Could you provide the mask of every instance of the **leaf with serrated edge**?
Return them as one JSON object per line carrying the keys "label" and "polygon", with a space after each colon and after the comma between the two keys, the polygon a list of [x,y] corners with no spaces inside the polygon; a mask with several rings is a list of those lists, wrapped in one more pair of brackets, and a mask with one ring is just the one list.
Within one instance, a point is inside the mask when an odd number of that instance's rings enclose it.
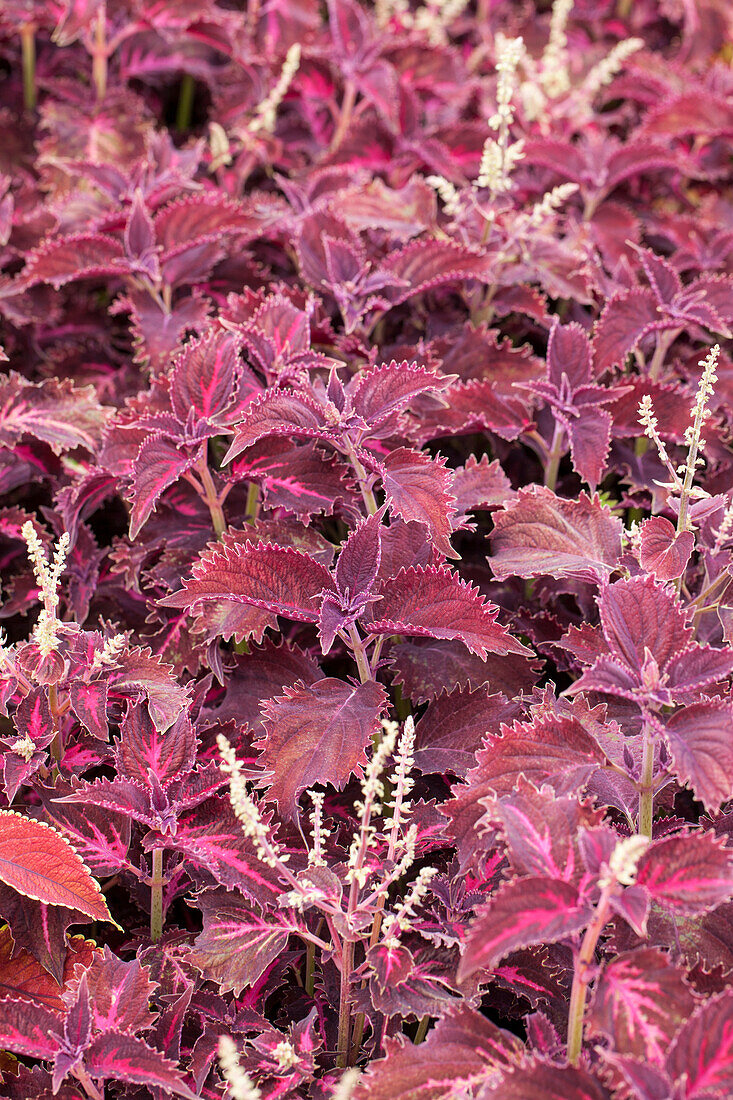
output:
{"label": "leaf with serrated edge", "polygon": [[711,833],[687,832],[655,841],[638,862],[637,883],[645,888],[654,902],[676,914],[693,915],[702,913],[733,897],[733,854]]}
{"label": "leaf with serrated edge", "polygon": [[485,658],[489,653],[530,655],[531,651],[513,638],[495,621],[499,610],[482,596],[477,589],[446,567],[413,567],[403,570],[386,582],[381,592],[382,598],[374,607],[375,622],[368,625],[371,634],[403,634],[459,641],[473,653]]}
{"label": "leaf with serrated edge", "polygon": [[204,927],[186,956],[186,962],[196,967],[206,981],[214,981],[223,992],[232,991],[238,998],[244,989],[254,985],[269,965],[283,952],[290,932],[270,917],[262,917],[241,901],[230,895],[215,892],[200,894],[197,903],[203,914]]}
{"label": "leaf with serrated edge", "polygon": [[356,686],[334,678],[325,678],[310,685],[298,684],[286,689],[283,696],[267,701],[262,708],[267,737],[262,746],[262,765],[273,772],[272,783],[265,798],[277,801],[281,815],[290,818],[297,816],[298,795],[312,783],[331,784],[341,790],[351,774],[366,763],[366,748],[377,731],[387,698],[385,690],[372,680]]}
{"label": "leaf with serrated edge", "polygon": [[455,498],[451,492],[452,474],[446,467],[443,459],[433,459],[427,453],[400,448],[389,453],[380,465],[383,486],[392,512],[402,517],[406,522],[416,521],[426,526],[434,544],[441,553],[450,558],[459,557],[450,542],[455,512]]}
{"label": "leaf with serrated edge", "polygon": [[532,577],[536,576],[569,577],[595,582],[604,579],[613,571],[620,556],[622,524],[598,498],[581,493],[577,500],[560,499],[549,488],[533,486],[519,491],[518,497],[503,510],[494,514],[494,530],[491,536],[492,550],[489,563],[497,579],[502,580],[510,576]]}
{"label": "leaf with serrated edge", "polygon": [[513,950],[532,945],[559,941],[579,931],[587,925],[592,912],[586,905],[580,904],[577,889],[569,883],[547,877],[527,876],[505,883],[494,897],[478,913],[469,930],[464,953],[459,966],[458,977],[459,981],[469,977],[480,969],[490,969]]}
{"label": "leaf with serrated edge", "polygon": [[94,920],[112,921],[104,898],[97,883],[71,844],[51,826],[9,811],[0,811],[0,880],[24,896],[51,905],[62,906],[80,911]]}

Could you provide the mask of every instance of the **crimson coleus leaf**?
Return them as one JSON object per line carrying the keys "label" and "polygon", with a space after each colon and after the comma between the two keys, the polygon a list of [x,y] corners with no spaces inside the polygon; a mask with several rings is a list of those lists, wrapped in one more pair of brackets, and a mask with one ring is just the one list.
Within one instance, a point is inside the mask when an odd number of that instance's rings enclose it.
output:
{"label": "crimson coleus leaf", "polygon": [[683,574],[695,545],[695,537],[692,531],[683,531],[678,534],[670,521],[660,516],[655,516],[642,523],[641,528],[639,561],[643,569],[651,573],[660,581],[664,582],[678,578]]}
{"label": "crimson coleus leaf", "polygon": [[165,606],[189,608],[204,600],[226,599],[248,604],[298,621],[316,622],[318,618],[317,598],[324,589],[334,591],[334,584],[327,569],[308,555],[292,548],[263,543],[255,545],[248,543],[213,547],[205,552],[194,565],[191,577],[184,581],[184,588],[162,601]]}
{"label": "crimson coleus leaf", "polygon": [[569,1065],[560,1066],[535,1056],[502,1077],[499,1083],[492,1083],[481,1091],[482,1100],[525,1100],[530,1097],[534,1100],[609,1100],[609,1094],[605,1087],[585,1069]]}
{"label": "crimson coleus leaf", "polygon": [[733,1019],[733,992],[727,990],[701,1004],[682,1027],[671,1047],[667,1060],[667,1070],[672,1080],[684,1080],[684,1100],[710,1100],[714,1097],[723,1097],[733,1089],[733,1029],[730,1024]]}
{"label": "crimson coleus leaf", "polygon": [[689,1018],[695,1008],[695,999],[683,971],[674,966],[666,955],[657,948],[644,947],[619,955],[605,965],[594,987],[593,999],[587,1019],[590,1031],[597,1035],[605,1035],[617,1053],[646,1059],[662,1067],[671,1042],[680,1026]]}
{"label": "crimson coleus leaf", "polygon": [[475,752],[479,749],[486,730],[508,722],[519,715],[520,707],[510,701],[500,692],[491,694],[487,685],[471,690],[463,690],[459,687],[452,691],[439,694],[428,706],[426,711],[416,725],[414,758],[417,766],[423,773],[431,772],[438,773],[448,771],[462,778],[475,764]]}
{"label": "crimson coleus leaf", "polygon": [[149,1008],[156,987],[147,968],[138,960],[125,961],[119,958],[105,944],[104,951],[96,953],[86,973],[86,979],[93,1011],[94,1028],[96,1032],[114,1030],[131,1033],[148,1029],[155,1019],[155,1013]]}
{"label": "crimson coleus leaf", "polygon": [[202,443],[192,447],[180,444],[160,434],[155,434],[143,442],[133,463],[130,475],[131,481],[129,497],[132,503],[130,518],[130,538],[134,540],[155,509],[163,492],[176,482],[199,461],[202,455]]}
{"label": "crimson coleus leaf", "polygon": [[50,378],[37,383],[29,382],[14,371],[0,378],[0,445],[13,447],[27,436],[47,443],[57,455],[81,446],[92,453],[98,446],[105,421],[109,410],[100,405],[98,396],[93,386],[79,387],[71,380]]}
{"label": "crimson coleus leaf", "polygon": [[653,901],[673,913],[683,915],[696,915],[711,909],[733,896],[733,854],[711,833],[689,831],[655,841],[641,858],[638,865],[637,884],[643,886]]}
{"label": "crimson coleus leaf", "polygon": [[92,942],[81,936],[70,937],[64,961],[62,983],[58,982],[26,949],[17,949],[7,925],[0,930],[0,998],[2,1002],[16,999],[29,1001],[53,1012],[64,1012],[66,1007],[62,995],[64,986],[73,976],[76,968],[81,969],[87,967],[91,962],[97,949]]}
{"label": "crimson coleus leaf", "polygon": [[250,404],[240,422],[236,425],[234,439],[223,460],[223,464],[229,463],[244,450],[260,440],[272,436],[285,436],[292,439],[322,438],[329,439],[333,436],[333,425],[328,422],[325,409],[312,398],[292,391],[271,389]]}
{"label": "crimson coleus leaf", "polygon": [[603,811],[595,811],[580,802],[577,797],[559,797],[549,784],[538,788],[521,774],[513,791],[497,800],[485,799],[486,820],[499,826],[507,847],[507,855],[515,874],[544,876],[578,884],[582,871],[577,842],[579,828],[593,828],[600,823]]}
{"label": "crimson coleus leaf", "polygon": [[568,577],[595,582],[606,578],[614,569],[621,555],[622,522],[597,497],[581,493],[576,501],[558,497],[549,488],[533,486],[519,491],[517,498],[502,511],[495,513],[490,565],[498,580],[513,575],[527,577],[537,576]]}
{"label": "crimson coleus leaf", "polygon": [[53,1058],[59,1049],[58,1033],[63,1030],[62,1017],[36,1003],[31,1003],[26,1000],[8,998],[1,1001],[0,1018],[0,1039],[3,1049],[14,1053],[47,1060]]}
{"label": "crimson coleus leaf", "polygon": [[714,699],[702,701],[680,708],[664,723],[663,732],[670,749],[674,773],[681,782],[687,784],[709,811],[715,810],[733,796],[733,715],[729,700]]}
{"label": "crimson coleus leaf", "polygon": [[232,991],[239,997],[243,990],[255,984],[266,969],[284,951],[290,932],[290,928],[271,915],[261,916],[245,903],[228,893],[220,891],[206,891],[197,898],[197,906],[203,914],[203,929],[186,955],[186,961],[197,968],[205,980],[215,982],[223,992]]}
{"label": "crimson coleus leaf", "polygon": [[220,423],[233,399],[236,385],[242,372],[238,357],[239,345],[233,334],[222,330],[211,329],[198,339],[189,341],[177,358],[171,373],[170,391],[172,408],[182,424],[186,423],[192,410],[197,418],[202,418],[214,424]]}
{"label": "crimson coleus leaf", "polygon": [[406,522],[417,521],[426,527],[435,546],[445,557],[454,558],[459,556],[451,545],[450,540],[455,512],[455,498],[452,493],[452,473],[446,467],[445,460],[432,458],[426,453],[405,448],[400,448],[390,452],[378,466],[391,512],[401,516]]}
{"label": "crimson coleus leaf", "polygon": [[51,905],[60,906],[80,911],[94,920],[111,921],[111,917],[101,890],[80,857],[70,843],[51,826],[9,811],[0,811],[0,880],[25,897]]}
{"label": "crimson coleus leaf", "polygon": [[196,738],[188,715],[182,714],[164,734],[158,731],[149,715],[138,707],[129,707],[120,727],[120,736],[115,748],[115,761],[118,773],[124,778],[138,781],[150,786],[154,783],[162,787],[166,786],[174,779],[180,778],[191,771],[196,761]]}
{"label": "crimson coleus leaf", "polygon": [[193,1092],[185,1082],[181,1071],[159,1051],[151,1047],[139,1037],[113,1031],[108,1031],[97,1036],[84,1053],[84,1066],[89,1075],[96,1080],[113,1080],[156,1087],[169,1094],[182,1097],[186,1100],[197,1100],[197,1093]]}
{"label": "crimson coleus leaf", "polygon": [[488,1082],[496,1075],[497,1068],[507,1068],[520,1060],[524,1046],[517,1037],[498,1027],[466,1003],[461,1003],[439,1019],[420,1048],[394,1039],[385,1040],[386,1057],[371,1062],[355,1089],[354,1100],[393,1100],[398,1097],[408,1100],[442,1100],[455,1092],[462,1082],[470,1081],[472,1086],[485,1077]]}
{"label": "crimson coleus leaf", "polygon": [[396,427],[398,415],[420,394],[443,391],[452,381],[451,377],[407,361],[397,362],[393,360],[388,364],[384,364],[360,373],[347,388],[355,411],[369,426],[372,432],[379,428],[381,434]]}
{"label": "crimson coleus leaf", "polygon": [[504,956],[517,949],[535,944],[556,942],[579,931],[586,926],[593,910],[581,902],[576,887],[569,883],[557,879],[537,876],[527,876],[505,883],[486,905],[480,909],[470,928],[458,973],[459,981],[470,976],[480,969],[489,969],[498,964]]}
{"label": "crimson coleus leaf", "polygon": [[72,281],[93,276],[123,274],[126,266],[123,248],[120,242],[111,237],[100,234],[82,233],[64,237],[46,240],[28,254],[24,268],[4,293],[18,293],[40,283],[49,283],[56,289]]}
{"label": "crimson coleus leaf", "polygon": [[478,589],[447,568],[430,566],[404,569],[385,583],[381,591],[381,600],[373,605],[374,621],[367,625],[371,634],[406,634],[443,639],[457,639],[473,653],[485,658],[488,653],[527,655],[530,651],[514,639],[495,621],[499,610],[481,596]]}
{"label": "crimson coleus leaf", "polygon": [[280,814],[288,818],[296,817],[299,794],[311,784],[331,784],[341,790],[351,774],[367,761],[365,750],[377,731],[387,699],[385,688],[373,681],[354,685],[332,678],[326,678],[309,685],[297,684],[285,690],[283,696],[269,701],[262,707],[266,737],[260,744],[262,766],[272,772],[271,784],[265,798],[278,802]]}
{"label": "crimson coleus leaf", "polygon": [[120,654],[108,675],[110,692],[125,698],[147,696],[149,714],[158,730],[163,731],[170,727],[188,703],[190,696],[190,688],[181,686],[175,678],[172,666],[166,664],[148,648],[129,647]]}
{"label": "crimson coleus leaf", "polygon": [[381,528],[382,511],[377,514],[366,518],[351,533],[341,549],[334,574],[339,593],[343,600],[348,601],[356,605],[370,595],[379,572],[382,553]]}

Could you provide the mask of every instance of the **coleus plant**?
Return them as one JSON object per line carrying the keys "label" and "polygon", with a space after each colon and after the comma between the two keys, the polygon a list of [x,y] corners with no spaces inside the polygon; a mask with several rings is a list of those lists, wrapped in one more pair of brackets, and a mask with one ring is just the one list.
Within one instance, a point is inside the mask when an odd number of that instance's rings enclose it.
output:
{"label": "coleus plant", "polygon": [[0,617],[0,1072],[3,1095],[18,1098],[242,1098],[704,1100],[733,1092],[733,711],[733,565],[730,168],[733,131],[729,9],[718,1],[530,5],[272,0],[266,5],[84,3],[17,0],[0,11],[5,145],[0,156],[0,361]]}

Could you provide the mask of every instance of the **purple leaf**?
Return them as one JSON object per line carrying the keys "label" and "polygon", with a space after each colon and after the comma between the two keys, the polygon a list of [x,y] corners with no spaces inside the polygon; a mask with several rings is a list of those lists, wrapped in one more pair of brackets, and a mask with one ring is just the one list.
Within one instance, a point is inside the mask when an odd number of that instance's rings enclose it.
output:
{"label": "purple leaf", "polygon": [[290,931],[270,916],[262,917],[238,899],[222,891],[204,893],[198,899],[198,905],[203,914],[203,930],[197,937],[192,948],[186,955],[186,962],[196,967],[205,980],[215,982],[223,992],[232,991],[239,998],[243,990],[255,984],[266,969],[285,949]]}
{"label": "purple leaf", "polygon": [[183,425],[193,410],[197,418],[203,418],[211,422],[217,422],[232,401],[240,372],[238,357],[239,345],[231,333],[212,329],[197,340],[189,341],[175,361],[171,376],[171,401],[173,410]]}
{"label": "purple leaf", "polygon": [[371,593],[378,574],[381,560],[381,513],[363,520],[349,536],[340,552],[334,575],[340,594],[355,606]]}
{"label": "purple leaf", "polygon": [[196,758],[196,738],[189,719],[185,714],[181,714],[171,727],[164,733],[159,732],[146,712],[137,707],[129,707],[120,727],[120,737],[116,744],[115,759],[118,773],[125,778],[142,783],[150,787],[165,786],[173,780],[190,772],[194,766]]}
{"label": "purple leaf", "polygon": [[695,999],[682,971],[673,966],[665,954],[655,948],[641,948],[618,956],[605,965],[595,986],[591,1008],[588,1017],[588,1026],[593,1034],[606,1036],[618,1054],[646,1059],[659,1067],[663,1066],[669,1046],[678,1029],[691,1015],[695,1006]]}
{"label": "purple leaf", "polygon": [[271,769],[273,776],[266,798],[278,802],[280,814],[288,818],[297,817],[299,794],[311,784],[331,784],[341,790],[352,773],[366,763],[366,748],[377,731],[386,702],[386,692],[372,680],[355,686],[333,678],[325,678],[310,685],[298,684],[285,690],[283,696],[268,701],[262,708],[266,732],[261,759],[264,767]]}
{"label": "purple leaf", "polygon": [[141,1039],[131,1035],[109,1031],[97,1036],[85,1053],[84,1062],[86,1070],[93,1079],[119,1081],[159,1088],[167,1093],[182,1097],[186,1100],[197,1100],[197,1094],[187,1086],[180,1071],[159,1051],[149,1046]]}
{"label": "purple leaf", "polygon": [[223,547],[216,545],[202,555],[194,565],[191,577],[184,581],[184,588],[161,602],[167,606],[191,608],[202,600],[223,599],[237,601],[303,622],[316,622],[318,618],[317,599],[321,592],[334,589],[330,573],[310,556],[291,548],[264,543],[256,545],[246,542]]}
{"label": "purple leaf", "polygon": [[525,1100],[530,1097],[534,1100],[608,1100],[608,1091],[587,1070],[569,1065],[560,1066],[535,1058],[503,1076],[498,1084],[489,1084],[481,1093],[482,1100]]}
{"label": "purple leaf", "polygon": [[721,700],[705,700],[679,709],[664,723],[664,733],[670,748],[674,773],[681,782],[687,784],[710,812],[733,797],[733,718],[730,702]]}
{"label": "purple leaf", "polygon": [[530,651],[514,639],[495,621],[499,610],[483,598],[476,588],[445,567],[413,567],[402,571],[384,585],[381,599],[374,607],[375,622],[368,624],[371,634],[405,634],[459,641],[472,652],[484,658],[490,653],[527,655]]}
{"label": "purple leaf", "polygon": [[452,493],[452,475],[442,459],[432,459],[427,453],[400,448],[389,453],[380,465],[382,480],[391,512],[398,514],[407,522],[416,521],[426,526],[435,545],[442,555],[452,558],[459,557],[450,542],[455,506],[455,498]]}
{"label": "purple leaf", "polygon": [[711,909],[733,896],[733,856],[711,833],[687,832],[656,841],[641,858],[638,866],[637,883],[645,888],[654,902],[676,914],[695,915]]}
{"label": "purple leaf", "polygon": [[59,1049],[59,1041],[55,1037],[62,1029],[62,1022],[59,1016],[36,1003],[8,998],[2,1000],[0,1011],[0,1039],[3,1049],[14,1053],[47,1060],[53,1058]]}
{"label": "purple leaf", "polygon": [[690,531],[684,531],[678,534],[669,520],[656,515],[641,524],[640,563],[643,569],[653,574],[660,581],[664,582],[675,579],[683,574],[695,545],[695,535]]}
{"label": "purple leaf", "polygon": [[577,500],[560,499],[548,488],[533,487],[520,490],[517,498],[502,511],[495,514],[490,565],[496,577],[500,580],[512,575],[524,577],[540,576],[571,577],[592,582],[605,578],[614,569],[621,554],[621,521],[602,505],[598,497],[581,493]]}
{"label": "purple leaf", "polygon": [[419,394],[443,391],[452,382],[450,377],[406,361],[399,363],[394,361],[361,373],[351,391],[351,396],[356,413],[366,421],[372,430],[395,428],[398,416]]}
{"label": "purple leaf", "polygon": [[667,1071],[674,1080],[684,1080],[684,1095],[687,1100],[706,1100],[713,1097],[722,1097],[733,1089],[733,1029],[730,1024],[733,1019],[733,993],[729,989],[699,1006],[690,1019],[684,1024],[672,1046],[667,1059]]}
{"label": "purple leaf", "polygon": [[131,476],[131,493],[132,507],[130,517],[130,538],[134,540],[155,509],[162,493],[177,481],[198,462],[203,452],[200,445],[193,448],[178,445],[172,440],[160,434],[152,436],[142,444],[133,465]]}

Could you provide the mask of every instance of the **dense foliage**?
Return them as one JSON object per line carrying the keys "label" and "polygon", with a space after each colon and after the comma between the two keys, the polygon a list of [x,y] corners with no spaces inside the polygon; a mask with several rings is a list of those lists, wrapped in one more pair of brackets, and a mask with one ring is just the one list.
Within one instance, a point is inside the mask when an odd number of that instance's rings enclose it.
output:
{"label": "dense foliage", "polygon": [[489,0],[248,0],[3,0],[0,4],[0,356],[0,619],[0,1094],[19,1100],[306,1097],[316,1100],[706,1100],[733,1096],[733,359],[733,83],[729,0],[587,0],[505,4]]}

